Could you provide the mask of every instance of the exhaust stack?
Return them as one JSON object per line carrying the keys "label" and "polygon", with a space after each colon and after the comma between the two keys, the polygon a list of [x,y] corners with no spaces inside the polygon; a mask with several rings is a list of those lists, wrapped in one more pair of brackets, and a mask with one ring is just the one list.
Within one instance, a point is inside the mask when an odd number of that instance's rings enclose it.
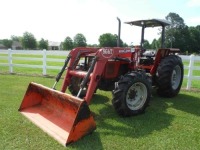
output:
{"label": "exhaust stack", "polygon": [[117,16],[118,24],[118,36],[117,43],[117,47],[120,47],[120,41],[121,27],[121,21]]}

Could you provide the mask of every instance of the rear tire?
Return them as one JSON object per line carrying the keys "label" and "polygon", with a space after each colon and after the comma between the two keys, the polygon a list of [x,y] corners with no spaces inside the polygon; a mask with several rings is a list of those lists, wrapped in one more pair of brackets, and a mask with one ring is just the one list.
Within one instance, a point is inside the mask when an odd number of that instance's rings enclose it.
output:
{"label": "rear tire", "polygon": [[166,97],[172,97],[176,96],[179,92],[182,84],[183,78],[183,65],[182,61],[180,57],[175,55],[170,55],[168,56],[162,60],[160,64],[157,69],[156,78],[156,82],[158,87],[157,92],[159,96]]}
{"label": "rear tire", "polygon": [[114,108],[118,114],[125,117],[127,116],[131,116],[140,114],[144,112],[149,103],[151,95],[151,86],[149,81],[147,78],[146,74],[141,72],[132,72],[128,74],[127,74],[121,78],[118,82],[115,83],[115,88],[113,91],[113,96],[112,103],[114,107]]}

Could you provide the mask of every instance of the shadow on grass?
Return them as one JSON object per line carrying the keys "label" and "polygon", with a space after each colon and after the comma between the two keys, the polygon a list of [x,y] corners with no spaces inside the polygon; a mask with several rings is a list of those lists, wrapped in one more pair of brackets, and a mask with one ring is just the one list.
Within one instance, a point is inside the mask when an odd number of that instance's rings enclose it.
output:
{"label": "shadow on grass", "polygon": [[74,148],[78,150],[82,150],[85,149],[90,150],[103,149],[102,143],[100,137],[100,133],[96,132],[93,132],[93,133],[84,137],[80,140],[78,140],[78,141],[67,146],[67,147],[72,148]]}
{"label": "shadow on grass", "polygon": [[107,96],[96,94],[94,94],[91,102],[92,105],[104,104],[109,102],[109,98]]}
{"label": "shadow on grass", "polygon": [[108,97],[107,97],[100,95],[96,95],[92,102],[93,105],[98,105],[103,103],[103,108],[99,109],[99,113],[95,115],[95,120],[97,123],[97,128],[100,128],[102,132],[101,134],[107,134],[105,135],[113,134],[122,136],[127,137],[138,138],[146,136],[150,134],[155,131],[161,131],[169,127],[175,116],[175,115],[168,113],[167,114],[167,109],[172,107],[173,108],[179,110],[199,116],[200,114],[200,98],[192,96],[193,95],[187,94],[180,94],[174,98],[164,98],[158,97],[155,93],[150,102],[150,107],[147,108],[145,113],[137,116],[130,117],[124,118],[117,115],[112,105],[109,101]]}
{"label": "shadow on grass", "polygon": [[171,107],[178,110],[192,114],[198,116],[200,116],[200,97],[194,96],[193,97],[191,93],[190,95],[188,94],[181,94],[183,93],[180,94],[176,97],[172,99],[166,99],[166,102],[169,102],[173,104],[169,107]]}
{"label": "shadow on grass", "polygon": [[[125,118],[118,116],[113,107],[108,97],[101,95],[94,95],[92,100],[90,108],[94,116],[95,120],[97,124],[97,130],[90,135],[85,137],[81,140],[70,146],[80,149],[85,148],[85,146],[90,149],[103,149],[101,140],[105,140],[104,138],[108,136],[114,137],[118,136],[123,138],[127,137],[135,139],[142,138],[147,136],[154,132],[161,132],[169,127],[176,116],[173,112],[167,112],[167,109],[172,108],[176,110],[180,110],[189,113],[199,116],[200,114],[200,98],[193,96],[189,93],[187,94],[180,94],[174,98],[162,98],[154,94],[150,102],[150,106],[147,108],[145,113],[137,116],[129,117]],[[101,139],[100,137],[101,134]],[[79,146],[82,145],[84,146]]]}
{"label": "shadow on grass", "polygon": [[[137,116],[129,117],[124,118],[117,115],[114,109],[111,104],[107,103],[105,103],[103,109],[99,110],[99,114],[97,115],[96,113],[95,118],[95,119],[97,123],[97,128],[100,128],[102,132],[100,133],[102,134],[109,135],[117,135],[126,137],[137,138],[143,137],[148,135],[155,131],[160,131],[168,127],[172,121],[174,117],[173,115],[169,114],[166,113],[167,106],[165,102],[162,102],[157,99],[159,98],[155,98],[150,104],[150,107],[147,108],[146,113]],[[156,105],[154,104],[157,103]]]}

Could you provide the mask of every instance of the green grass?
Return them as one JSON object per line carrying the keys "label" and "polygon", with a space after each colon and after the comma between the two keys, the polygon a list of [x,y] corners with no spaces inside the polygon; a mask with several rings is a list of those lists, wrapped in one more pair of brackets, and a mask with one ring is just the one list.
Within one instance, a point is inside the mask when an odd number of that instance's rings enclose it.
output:
{"label": "green grass", "polygon": [[[200,89],[195,92],[182,90],[178,96],[171,99],[161,98],[157,96],[155,92],[154,92],[150,102],[150,106],[146,109],[146,113],[138,116],[123,118],[119,117],[114,110],[111,103],[111,93],[98,90],[97,93],[93,97],[91,102],[90,109],[93,112],[95,120],[97,124],[97,129],[91,134],[85,137],[77,142],[72,144],[66,148],[70,150],[75,149],[89,149],[93,150],[108,149],[124,150],[135,149],[142,149],[144,150],[149,149],[156,150],[169,149],[194,150],[200,148],[200,141],[199,143],[200,135],[200,100],[199,93]],[[33,150],[37,149],[40,150],[49,150],[66,149],[56,141],[30,122],[17,111],[19,107],[29,82],[33,81],[51,87],[55,79],[51,78],[10,75],[4,75],[0,74],[0,149],[5,150],[15,149],[26,150],[28,149]],[[58,87],[62,86],[58,83]]]}

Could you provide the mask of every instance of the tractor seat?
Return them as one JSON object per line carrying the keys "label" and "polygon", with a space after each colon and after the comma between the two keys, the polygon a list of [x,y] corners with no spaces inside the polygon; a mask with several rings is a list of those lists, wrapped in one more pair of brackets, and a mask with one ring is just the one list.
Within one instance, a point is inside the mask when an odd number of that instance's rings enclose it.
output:
{"label": "tractor seat", "polygon": [[156,51],[154,50],[148,50],[144,51],[144,53],[142,55],[142,57],[151,57],[149,58],[154,57],[155,57],[156,53]]}

